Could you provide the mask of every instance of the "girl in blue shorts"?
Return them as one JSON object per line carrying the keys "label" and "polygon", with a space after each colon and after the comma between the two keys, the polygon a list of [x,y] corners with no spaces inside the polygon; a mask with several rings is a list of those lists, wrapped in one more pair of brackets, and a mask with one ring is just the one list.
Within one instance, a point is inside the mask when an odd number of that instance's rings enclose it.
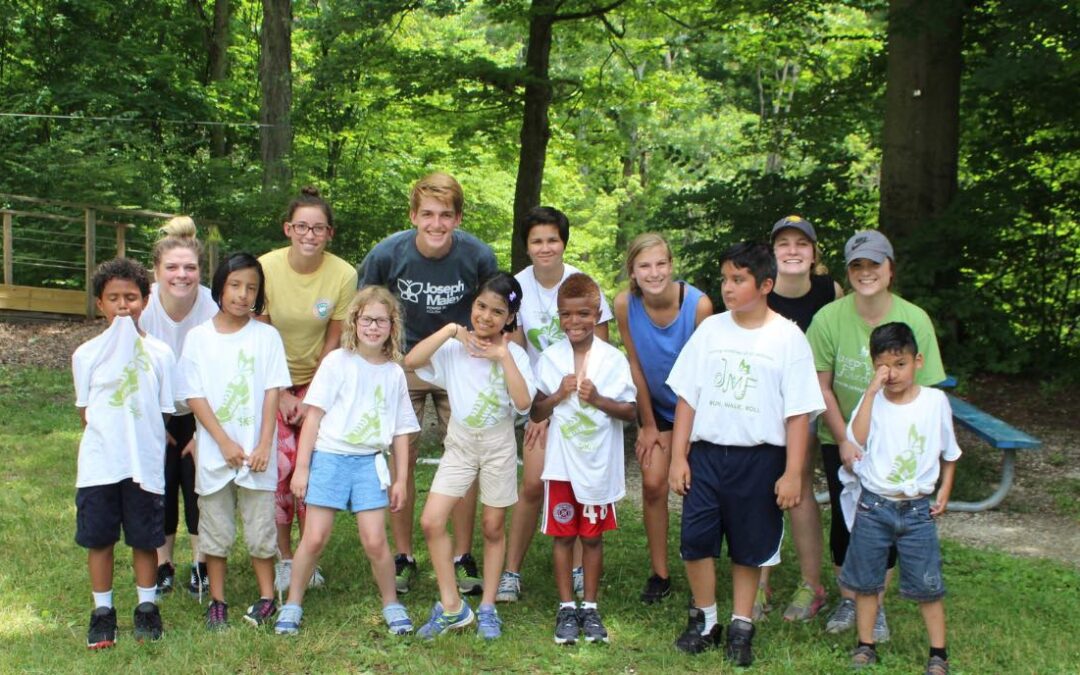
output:
{"label": "girl in blue shorts", "polygon": [[[368,286],[358,292],[350,304],[342,329],[342,347],[329,353],[321,362],[303,402],[309,407],[299,438],[295,471],[290,484],[293,495],[307,504],[306,528],[295,554],[287,603],[282,607],[274,628],[277,634],[296,634],[301,623],[303,598],[312,573],[328,541],[336,512],[347,509],[355,514],[360,538],[380,592],[385,622],[391,634],[403,635],[413,631],[411,620],[397,598],[394,563],[385,534],[385,508],[397,513],[404,501],[408,456],[408,434],[421,431],[410,403],[404,371],[399,364],[404,329],[396,299],[384,287]],[[392,447],[395,467],[393,484],[383,452]]]}

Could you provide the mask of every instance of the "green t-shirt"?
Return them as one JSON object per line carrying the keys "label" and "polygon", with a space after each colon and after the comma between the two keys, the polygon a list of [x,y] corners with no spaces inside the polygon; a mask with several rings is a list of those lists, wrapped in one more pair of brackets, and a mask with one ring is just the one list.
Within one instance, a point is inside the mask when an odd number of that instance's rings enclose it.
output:
{"label": "green t-shirt", "polygon": [[[838,401],[845,422],[849,421],[859,400],[872,379],[874,372],[869,352],[869,338],[874,327],[867,324],[855,311],[855,294],[850,294],[828,304],[815,314],[807,334],[813,353],[817,372],[833,372],[832,389]],[[945,374],[932,322],[924,310],[894,294],[891,308],[881,323],[904,322],[912,328],[925,364],[915,377],[918,384],[934,385],[944,380]],[[818,434],[822,444],[835,444],[836,440],[823,418],[818,425]]]}

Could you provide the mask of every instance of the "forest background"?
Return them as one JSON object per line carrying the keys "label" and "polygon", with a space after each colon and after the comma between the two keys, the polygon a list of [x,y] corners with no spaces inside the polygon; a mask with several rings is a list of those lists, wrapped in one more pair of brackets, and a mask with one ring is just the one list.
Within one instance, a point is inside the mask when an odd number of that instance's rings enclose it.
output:
{"label": "forest background", "polygon": [[[227,249],[263,251],[282,244],[282,209],[301,185],[316,184],[334,205],[337,229],[331,250],[355,263],[383,236],[408,226],[407,203],[410,184],[432,169],[457,175],[466,192],[465,228],[492,244],[503,265],[516,270],[528,262],[513,230],[523,211],[541,202],[566,210],[574,226],[566,259],[596,276],[610,293],[619,287],[625,244],[639,231],[662,230],[673,242],[680,274],[717,296],[716,259],[729,242],[763,238],[778,218],[798,212],[817,226],[825,261],[843,279],[842,244],[856,229],[880,227],[894,240],[899,260],[898,290],[934,317],[949,371],[1035,374],[1056,387],[1080,382],[1080,209],[1079,5],[1061,0],[786,0],[404,0],[187,0],[0,0],[0,194],[190,214]],[[16,284],[81,287],[82,227],[18,217],[14,244]],[[128,254],[144,259],[160,222],[141,221],[129,235]],[[111,256],[107,237],[98,260]]]}

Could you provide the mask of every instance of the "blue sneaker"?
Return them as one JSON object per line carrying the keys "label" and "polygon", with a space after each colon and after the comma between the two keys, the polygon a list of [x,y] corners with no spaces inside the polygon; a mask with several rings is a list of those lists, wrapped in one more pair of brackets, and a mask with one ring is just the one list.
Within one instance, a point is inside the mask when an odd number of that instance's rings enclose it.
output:
{"label": "blue sneaker", "polygon": [[477,612],[478,626],[477,635],[486,640],[492,640],[500,637],[502,621],[498,615],[494,605],[481,604]]}
{"label": "blue sneaker", "polygon": [[405,607],[399,603],[392,603],[385,606],[382,611],[384,619],[391,635],[405,635],[413,632],[414,628],[413,624],[406,611]]}
{"label": "blue sneaker", "polygon": [[274,632],[279,635],[294,635],[298,634],[303,612],[302,606],[294,604],[286,604],[281,607],[276,621],[274,625]]}
{"label": "blue sneaker", "polygon": [[474,622],[476,617],[469,605],[462,598],[462,608],[457,614],[447,614],[440,602],[436,602],[428,620],[417,632],[418,637],[430,640],[448,631],[462,628]]}

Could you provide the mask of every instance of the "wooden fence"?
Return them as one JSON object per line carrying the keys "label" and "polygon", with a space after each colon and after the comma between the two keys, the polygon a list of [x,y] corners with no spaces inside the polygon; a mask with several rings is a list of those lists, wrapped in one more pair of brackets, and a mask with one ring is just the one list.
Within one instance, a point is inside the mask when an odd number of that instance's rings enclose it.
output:
{"label": "wooden fence", "polygon": [[[149,241],[144,233],[155,229],[151,225],[171,218],[178,214],[62,201],[0,193],[0,214],[3,230],[3,283],[0,287],[0,310],[58,314],[82,315],[92,319],[96,314],[95,299],[90,291],[94,272],[98,264],[99,230],[111,229],[115,247],[109,246],[109,253],[119,257],[128,255],[131,233],[142,234],[143,244]],[[45,283],[18,284],[16,270],[20,268],[53,268],[55,278]],[[27,227],[20,229],[21,222],[54,222],[61,230],[80,223],[81,245],[68,231],[66,242],[60,232],[44,232]],[[209,231],[206,239],[208,260],[216,263],[218,235],[216,224],[200,221]],[[134,257],[147,258],[140,260],[149,266],[148,251],[132,252]],[[8,208],[3,203],[28,205],[24,209]],[[23,240],[23,257],[16,244]],[[34,233],[45,238],[33,239]]]}

